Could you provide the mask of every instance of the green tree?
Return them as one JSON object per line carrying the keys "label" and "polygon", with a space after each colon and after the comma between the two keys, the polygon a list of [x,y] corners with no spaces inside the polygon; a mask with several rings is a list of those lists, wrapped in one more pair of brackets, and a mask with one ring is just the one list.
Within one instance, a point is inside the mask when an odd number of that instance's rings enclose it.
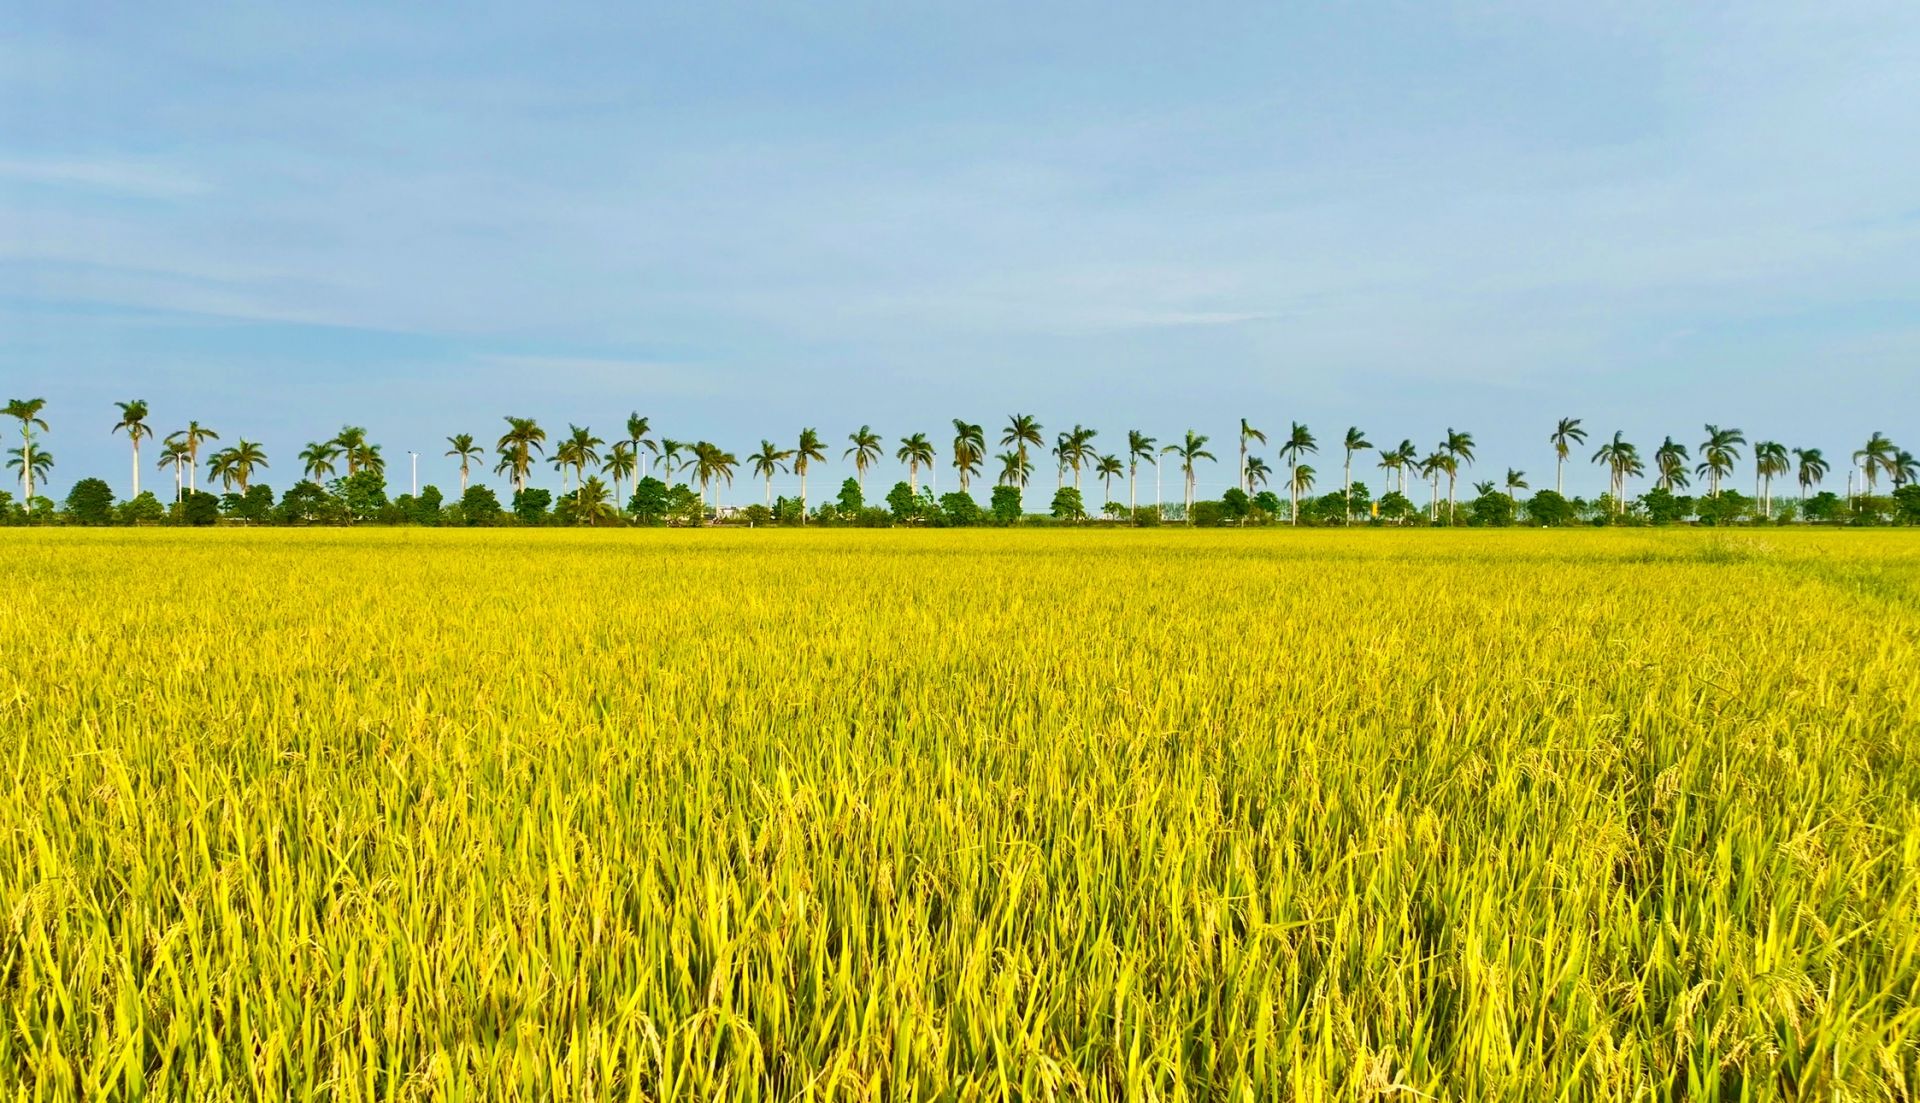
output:
{"label": "green tree", "polygon": [[1817,448],[1805,449],[1795,448],[1791,451],[1797,463],[1797,480],[1802,498],[1806,498],[1810,490],[1822,481],[1830,469],[1830,465],[1824,458],[1822,451]]}
{"label": "green tree", "polygon": [[528,525],[540,525],[546,523],[552,500],[552,494],[544,488],[525,487],[516,491],[512,498],[512,512],[520,523]]}
{"label": "green tree", "polygon": [[383,472],[370,467],[364,467],[336,481],[336,492],[346,509],[350,519],[355,522],[375,521],[389,504]]}
{"label": "green tree", "polygon": [[115,512],[117,523],[128,525],[153,525],[162,522],[166,516],[166,508],[151,491],[144,491],[118,507]]}
{"label": "green tree", "polygon": [[855,515],[864,507],[863,492],[859,479],[847,478],[841,486],[837,500],[838,510],[850,516]]}
{"label": "green tree", "polygon": [[182,521],[187,525],[201,527],[214,525],[219,520],[219,500],[212,494],[197,490],[190,490],[185,496],[181,504],[180,511]]}
{"label": "green tree", "polygon": [[497,496],[490,487],[474,484],[468,486],[463,492],[459,503],[462,517],[468,526],[493,525],[502,513],[502,508]]}
{"label": "green tree", "polygon": [[918,497],[914,488],[907,481],[896,482],[885,498],[894,519],[902,522],[914,519],[919,513]]}
{"label": "green tree", "polygon": [[940,497],[940,508],[950,524],[962,527],[969,527],[979,524],[981,519],[981,511],[978,504],[969,493],[961,492],[952,492]]}
{"label": "green tree", "polygon": [[89,526],[104,526],[113,523],[114,496],[110,487],[104,480],[89,477],[78,480],[69,491],[65,503],[66,511],[75,522]]}
{"label": "green tree", "polygon": [[1289,472],[1288,484],[1290,495],[1290,524],[1297,524],[1299,511],[1297,468],[1306,456],[1317,453],[1317,442],[1306,425],[1292,422],[1287,440],[1280,446],[1279,453],[1286,460]]}
{"label": "green tree", "polygon": [[1004,483],[995,487],[991,495],[990,512],[997,523],[1004,525],[1015,523],[1020,519],[1023,511],[1020,490],[1016,487]]}
{"label": "green tree", "polygon": [[657,478],[649,476],[641,478],[629,502],[629,512],[638,524],[655,525],[663,522],[670,511],[671,497],[668,486]]}
{"label": "green tree", "polygon": [[1574,524],[1578,519],[1577,510],[1565,497],[1555,490],[1541,490],[1533,495],[1526,505],[1527,516],[1536,524],[1546,527],[1561,527]]}
{"label": "green tree", "polygon": [[813,428],[803,428],[797,446],[793,451],[793,470],[800,478],[801,524],[806,524],[807,482],[808,470],[811,462],[825,462],[824,443]]}
{"label": "green tree", "polygon": [[1051,502],[1050,511],[1054,518],[1066,521],[1076,521],[1084,519],[1086,513],[1081,494],[1077,487],[1065,486],[1058,489]]}

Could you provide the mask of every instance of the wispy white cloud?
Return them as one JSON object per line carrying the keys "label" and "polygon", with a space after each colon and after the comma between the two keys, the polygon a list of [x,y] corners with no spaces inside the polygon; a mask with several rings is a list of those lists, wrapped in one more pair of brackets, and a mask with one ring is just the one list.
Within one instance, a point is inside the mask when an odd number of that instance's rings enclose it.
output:
{"label": "wispy white cloud", "polygon": [[168,164],[131,160],[72,158],[0,158],[0,182],[41,185],[93,192],[162,199],[177,199],[204,195],[213,189],[202,177]]}

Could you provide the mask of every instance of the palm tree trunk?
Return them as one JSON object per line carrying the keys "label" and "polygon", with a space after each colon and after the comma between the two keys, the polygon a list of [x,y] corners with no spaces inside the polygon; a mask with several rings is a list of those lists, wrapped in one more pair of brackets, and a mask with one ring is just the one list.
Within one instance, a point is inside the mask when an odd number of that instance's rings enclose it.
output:
{"label": "palm tree trunk", "polygon": [[1556,494],[1563,496],[1563,478],[1564,458],[1556,456]]}
{"label": "palm tree trunk", "polygon": [[803,463],[800,467],[801,487],[801,517],[803,527],[807,522],[807,474],[806,467]]}
{"label": "palm tree trunk", "polygon": [[1352,452],[1350,448],[1346,453],[1344,468],[1343,481],[1344,514],[1343,523],[1350,523],[1351,517],[1351,462]]}
{"label": "palm tree trunk", "polygon": [[1129,508],[1128,517],[1130,528],[1135,522],[1135,516],[1137,508],[1136,478],[1137,472],[1137,460],[1129,464],[1128,482],[1129,488]]}
{"label": "palm tree trunk", "polygon": [[135,436],[132,443],[132,477],[133,497],[137,498],[140,493],[140,466],[139,437]]}

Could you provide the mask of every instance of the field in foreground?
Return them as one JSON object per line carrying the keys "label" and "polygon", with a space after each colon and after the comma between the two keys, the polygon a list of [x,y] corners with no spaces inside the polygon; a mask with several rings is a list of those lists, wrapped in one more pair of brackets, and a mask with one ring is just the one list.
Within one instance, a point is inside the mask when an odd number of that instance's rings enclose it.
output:
{"label": "field in foreground", "polygon": [[1508,532],[58,532],[1,535],[0,1086],[24,1098],[1458,1099],[1913,1098],[1920,1069],[1920,536],[1894,533]]}

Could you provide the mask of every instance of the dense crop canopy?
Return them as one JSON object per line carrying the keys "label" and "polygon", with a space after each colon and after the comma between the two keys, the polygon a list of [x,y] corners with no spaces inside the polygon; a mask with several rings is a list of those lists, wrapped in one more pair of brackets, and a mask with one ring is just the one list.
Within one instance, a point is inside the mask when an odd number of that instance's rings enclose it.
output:
{"label": "dense crop canopy", "polygon": [[1,539],[0,1082],[20,1098],[558,1098],[1199,1099],[1910,1098],[1920,1087],[1920,539],[1896,533],[1354,532],[44,532]]}

